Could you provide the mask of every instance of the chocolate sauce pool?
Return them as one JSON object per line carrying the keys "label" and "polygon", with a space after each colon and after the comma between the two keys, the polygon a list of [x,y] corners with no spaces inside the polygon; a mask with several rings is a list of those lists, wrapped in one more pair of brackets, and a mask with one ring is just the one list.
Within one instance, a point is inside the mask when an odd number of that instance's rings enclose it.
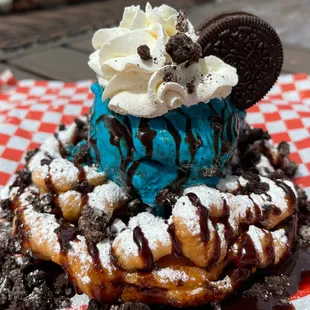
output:
{"label": "chocolate sauce pool", "polygon": [[[257,282],[261,282],[266,276],[275,275],[284,275],[288,277],[290,286],[286,289],[290,296],[293,296],[297,291],[303,276],[305,273],[309,273],[310,269],[310,245],[306,246],[297,246],[293,254],[280,268],[271,270],[265,270],[259,271],[247,282],[247,288]],[[268,300],[262,300],[255,297],[247,296],[241,296],[237,293],[222,304],[222,310],[241,310],[245,309],[258,310],[279,310],[296,309],[292,304],[286,305],[279,305],[280,300],[274,296],[269,296]]]}
{"label": "chocolate sauce pool", "polygon": [[[242,295],[243,292],[251,287],[254,283],[263,282],[264,278],[273,275],[277,276],[284,275],[288,277],[290,286],[287,289],[289,296],[293,296],[297,291],[304,275],[310,275],[310,245],[304,246],[298,245],[289,259],[279,268],[264,270],[259,270],[251,277],[246,282],[246,286],[243,286],[239,291],[235,293],[219,305],[207,305],[196,307],[182,308],[189,310],[293,310],[296,308],[291,304],[281,304],[281,298],[276,298],[276,296],[271,295],[265,300],[259,299],[256,297]],[[177,309],[169,306],[164,307],[158,306],[151,306],[152,310],[171,310]],[[307,310],[306,308],[301,310]]]}

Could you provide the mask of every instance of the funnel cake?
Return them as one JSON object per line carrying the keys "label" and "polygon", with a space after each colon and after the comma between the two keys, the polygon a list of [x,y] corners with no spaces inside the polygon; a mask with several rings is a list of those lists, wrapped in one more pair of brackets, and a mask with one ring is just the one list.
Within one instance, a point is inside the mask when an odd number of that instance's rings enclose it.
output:
{"label": "funnel cake", "polygon": [[[242,13],[223,14],[204,24],[199,37],[184,14],[164,5],[153,9],[148,3],[145,12],[134,6],[126,8],[119,28],[98,30],[92,42],[96,51],[90,56],[90,64],[99,78],[92,88],[96,98],[90,116],[80,117],[70,127],[61,126],[56,134],[27,156],[27,164],[7,190],[2,206],[14,213],[12,232],[14,247],[18,253],[41,261],[51,261],[64,269],[77,293],[83,293],[103,305],[128,304],[135,310],[138,303],[188,307],[220,302],[235,292],[259,270],[279,267],[294,251],[297,232],[299,195],[291,179],[298,166],[289,160],[289,146],[283,141],[276,149],[270,145],[268,132],[249,128],[245,122],[245,109],[255,103],[271,88],[280,71],[283,57],[278,37],[271,27],[253,15]],[[252,72],[244,68],[244,57],[238,57],[238,48],[242,49],[250,39],[254,42],[250,55]],[[264,83],[264,88],[251,87],[255,78]],[[235,40],[235,50],[230,49],[230,37]],[[272,38],[278,48],[273,50]]]}
{"label": "funnel cake", "polygon": [[[293,248],[296,231],[296,193],[293,183],[287,179],[272,178],[277,157],[282,159],[279,167],[284,170],[291,163],[288,159],[267,144],[266,140],[254,141],[248,151],[263,143],[265,154],[273,154],[274,160],[265,159],[269,164],[264,171],[269,170],[268,177],[252,172],[237,175],[229,174],[218,183],[216,188],[200,185],[187,188],[176,202],[168,219],[154,215],[146,210],[135,215],[128,220],[129,196],[128,189],[119,186],[91,167],[87,166],[80,167],[60,156],[52,160],[46,148],[56,137],[51,137],[28,162],[27,169],[32,173],[28,185],[22,188],[12,185],[11,194],[15,216],[14,235],[20,239],[22,253],[46,260],[51,260],[65,269],[76,288],[102,303],[114,303],[118,300],[127,301],[138,301],[149,304],[156,303],[185,307],[220,301],[229,295],[258,268],[276,265],[287,258]],[[51,194],[53,209],[48,213],[40,211],[40,199]],[[63,146],[70,145],[71,141],[65,142],[58,134],[58,139]],[[61,132],[68,138],[71,128]],[[262,165],[259,160],[254,168]],[[96,220],[101,224],[96,227]]]}

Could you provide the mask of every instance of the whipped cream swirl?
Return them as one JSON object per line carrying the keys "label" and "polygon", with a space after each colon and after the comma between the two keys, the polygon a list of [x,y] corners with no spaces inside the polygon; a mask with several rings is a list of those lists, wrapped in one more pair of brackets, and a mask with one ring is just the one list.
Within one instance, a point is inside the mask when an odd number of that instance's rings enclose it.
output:
{"label": "whipped cream swirl", "polygon": [[[171,37],[177,34],[179,13],[174,9],[166,5],[153,8],[148,2],[145,12],[141,10],[139,6],[126,7],[119,27],[99,30],[95,33],[92,42],[95,52],[90,55],[89,66],[94,70],[98,77],[99,84],[104,87],[103,100],[109,99],[109,109],[121,114],[128,114],[140,117],[151,118],[160,116],[183,105],[190,106],[202,102],[206,103],[213,98],[227,97],[238,81],[236,70],[215,56],[200,58],[198,62],[189,63],[187,62],[175,64],[166,51],[166,45]],[[190,21],[186,20],[186,34],[194,42],[198,40],[195,31]],[[146,60],[137,53],[138,47],[147,45],[151,58]]]}

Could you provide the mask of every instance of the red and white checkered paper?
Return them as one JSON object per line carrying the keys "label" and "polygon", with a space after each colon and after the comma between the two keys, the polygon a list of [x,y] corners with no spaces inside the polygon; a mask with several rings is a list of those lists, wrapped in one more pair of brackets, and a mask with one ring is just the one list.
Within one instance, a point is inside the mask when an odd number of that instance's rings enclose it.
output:
{"label": "red and white checkered paper", "polygon": [[[56,131],[59,124],[70,124],[77,116],[87,113],[93,101],[93,96],[90,91],[90,87],[93,81],[89,80],[70,83],[57,81],[15,80],[11,72],[7,70],[0,75],[0,189],[13,179],[15,171],[23,166],[23,157],[26,151],[37,147]],[[276,144],[284,140],[290,143],[291,151],[290,158],[300,164],[295,181],[304,188],[310,197],[310,77],[304,74],[296,74],[292,75],[282,75],[276,84],[265,99],[255,106],[248,110],[247,120],[250,125],[268,130],[272,137],[272,141]],[[305,295],[302,291],[297,297]],[[309,290],[306,295],[310,294]]]}

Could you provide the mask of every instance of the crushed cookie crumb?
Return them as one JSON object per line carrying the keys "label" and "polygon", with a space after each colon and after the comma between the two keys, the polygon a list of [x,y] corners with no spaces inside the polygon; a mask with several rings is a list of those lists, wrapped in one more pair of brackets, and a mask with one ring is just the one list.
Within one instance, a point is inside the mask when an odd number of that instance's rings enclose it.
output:
{"label": "crushed cookie crumb", "polygon": [[164,74],[163,80],[165,83],[170,82],[172,82],[179,83],[179,79],[176,75],[169,71],[166,71]]}
{"label": "crushed cookie crumb", "polygon": [[271,276],[265,277],[264,282],[262,283],[256,283],[248,290],[244,293],[246,295],[255,297],[261,300],[268,300],[270,296],[272,296],[283,299],[287,299],[288,301],[289,292],[288,294],[289,281],[288,277],[284,275],[279,275],[281,276]]}
{"label": "crushed cookie crumb", "polygon": [[27,152],[25,156],[25,160],[27,164],[28,163],[34,155],[38,153],[40,149],[39,148],[35,148],[35,149],[28,151]]}
{"label": "crushed cookie crumb", "polygon": [[195,80],[194,79],[192,80],[191,81],[186,83],[186,87],[189,95],[190,94],[191,94],[195,92],[196,88],[195,84]]}
{"label": "crushed cookie crumb", "polygon": [[189,28],[188,25],[188,21],[187,19],[184,11],[180,10],[180,11],[177,17],[176,30],[179,32],[183,33],[187,32]]}
{"label": "crushed cookie crumb", "polygon": [[137,48],[137,52],[140,57],[143,60],[147,60],[145,61],[152,59],[150,52],[150,48],[146,45],[141,45]]}
{"label": "crushed cookie crumb", "polygon": [[80,230],[85,237],[87,241],[93,243],[97,243],[101,241],[106,234],[106,228],[109,221],[108,217],[103,211],[95,209],[87,205],[83,207],[78,223],[78,226]]}
{"label": "crushed cookie crumb", "polygon": [[280,142],[277,148],[279,153],[282,157],[287,157],[290,153],[290,147],[288,143],[284,141]]}
{"label": "crushed cookie crumb", "polygon": [[66,129],[66,125],[64,124],[60,124],[58,128],[59,131],[64,131]]}
{"label": "crushed cookie crumb", "polygon": [[185,34],[183,33],[177,33],[177,34],[171,37],[166,45],[166,50],[174,62],[178,64],[183,63],[187,61],[192,62],[198,62],[200,57],[202,56],[202,49],[200,45],[200,44],[193,42],[192,39]]}

